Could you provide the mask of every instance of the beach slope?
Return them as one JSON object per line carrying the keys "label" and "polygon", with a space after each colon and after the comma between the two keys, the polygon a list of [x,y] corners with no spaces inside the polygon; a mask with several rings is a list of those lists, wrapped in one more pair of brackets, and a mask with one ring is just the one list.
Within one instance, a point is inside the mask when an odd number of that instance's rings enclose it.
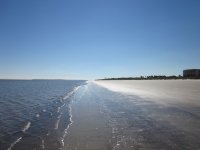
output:
{"label": "beach slope", "polygon": [[139,82],[131,81],[101,81],[89,83],[78,90],[74,96],[73,100],[71,113],[73,122],[69,128],[65,140],[65,150],[72,150],[130,150],[139,149],[148,150],[153,150],[157,149],[162,150],[180,150],[199,149],[200,145],[199,141],[200,135],[200,116],[199,97],[198,93],[199,89],[199,81],[190,81],[143,81]]}

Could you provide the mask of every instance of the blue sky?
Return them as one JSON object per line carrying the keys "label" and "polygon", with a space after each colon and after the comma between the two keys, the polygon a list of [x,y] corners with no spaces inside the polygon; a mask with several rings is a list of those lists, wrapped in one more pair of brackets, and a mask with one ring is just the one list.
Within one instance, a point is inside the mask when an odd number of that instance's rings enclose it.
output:
{"label": "blue sky", "polygon": [[181,74],[183,69],[190,68],[200,68],[200,63],[199,59],[200,53],[200,0],[0,0],[0,78],[30,79],[34,78],[63,79],[91,79],[109,77],[136,76],[145,75],[176,75]]}

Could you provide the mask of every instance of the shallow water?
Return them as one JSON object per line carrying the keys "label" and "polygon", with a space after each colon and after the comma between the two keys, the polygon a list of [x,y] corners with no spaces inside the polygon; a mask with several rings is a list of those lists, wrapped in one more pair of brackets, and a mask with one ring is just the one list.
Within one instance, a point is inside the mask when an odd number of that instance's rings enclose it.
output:
{"label": "shallow water", "polygon": [[70,117],[69,106],[70,100],[77,87],[85,83],[85,81],[77,81],[55,80],[26,80],[28,81],[20,80],[0,80],[0,146],[0,150],[11,150],[52,149],[63,149],[63,139],[65,135],[65,131],[70,123]]}

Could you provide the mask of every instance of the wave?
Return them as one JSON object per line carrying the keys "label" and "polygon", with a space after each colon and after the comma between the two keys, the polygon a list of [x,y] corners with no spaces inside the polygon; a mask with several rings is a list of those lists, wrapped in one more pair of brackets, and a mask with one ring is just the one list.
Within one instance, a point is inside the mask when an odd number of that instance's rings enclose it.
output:
{"label": "wave", "polygon": [[57,110],[57,112],[58,114],[61,110],[63,106],[64,108],[65,104],[63,104],[63,105],[58,107]]}
{"label": "wave", "polygon": [[56,131],[58,129],[60,121],[62,114],[60,114],[57,118],[54,128]]}
{"label": "wave", "polygon": [[[76,87],[64,97],[63,96],[63,100],[65,100],[71,97],[81,86],[78,86]],[[54,126],[54,129],[57,130],[59,126],[60,121],[62,114],[60,114],[57,118],[56,122]],[[69,111],[70,119],[70,123],[72,123],[71,114],[71,108],[69,105]],[[63,105],[57,108],[57,113],[59,113],[61,109],[61,108],[65,106],[65,104],[63,104]],[[68,127],[67,128],[68,130]]]}
{"label": "wave", "polygon": [[[33,139],[33,148],[36,147],[41,149],[48,148],[48,144],[47,143],[57,139],[57,138],[61,139],[65,130],[70,123],[69,118],[69,111],[68,106],[73,98],[73,94],[76,92],[79,87],[86,83],[82,81],[42,81],[26,82],[22,81],[16,82],[10,81],[7,83],[5,83],[5,87],[4,89],[9,88],[6,90],[0,90],[0,101],[2,106],[6,105],[6,107],[2,107],[0,114],[1,121],[0,127],[3,131],[0,135],[0,148],[9,150],[21,147],[25,147],[29,145],[27,143]],[[15,87],[19,87],[18,91]],[[14,115],[17,111],[18,115]],[[7,97],[5,102],[4,97]],[[10,111],[6,111],[7,108]],[[8,91],[12,90],[11,93]],[[12,84],[12,86],[9,85]]]}
{"label": "wave", "polygon": [[[61,136],[61,140],[62,148],[61,149],[63,150],[64,148],[64,143],[65,145],[64,140],[68,132],[69,127],[73,124],[72,115],[72,108],[71,104],[68,105],[69,111],[69,124],[64,131],[62,138]],[[67,95],[62,99],[65,100],[72,96],[81,86],[77,86],[79,87],[75,87],[73,91],[67,94]]]}
{"label": "wave", "polygon": [[[65,101],[71,97],[73,96],[73,94],[82,86],[78,86],[76,87],[64,97],[63,97],[61,102],[63,103],[62,105],[57,107],[56,112],[57,114],[58,112],[58,115],[54,124],[54,130],[58,130],[59,129],[59,125],[61,121],[63,113],[63,107],[66,107],[66,105],[69,109],[69,123],[66,128],[65,128],[63,133],[59,140],[61,142],[61,146],[60,149],[64,149],[64,139],[67,133],[67,131],[70,125],[73,123],[72,118],[72,114],[71,110],[72,112],[71,104],[67,105],[66,104],[64,101]],[[30,134],[26,132],[28,131],[31,126],[31,122],[29,120],[21,129],[21,131],[22,133],[27,135],[27,134],[29,135]],[[6,150],[12,150],[16,144],[22,140],[23,136],[21,136],[12,143],[11,144],[9,148]],[[46,142],[43,138],[36,136],[35,136],[31,134],[31,136],[33,136],[41,139],[41,143],[40,145],[41,149],[45,149],[45,142]],[[45,113],[49,112],[49,110],[45,108],[41,110],[43,111],[41,112]],[[42,116],[38,113],[36,113],[35,117],[38,118],[39,118]],[[50,112],[51,116],[53,115],[52,112]],[[52,131],[51,135],[53,133]],[[48,134],[47,135],[48,137]]]}
{"label": "wave", "polygon": [[64,133],[61,139],[61,141],[63,149],[64,149],[64,143],[65,145],[64,140],[68,132],[69,127],[73,124],[72,115],[72,108],[71,104],[67,107],[69,107],[69,116],[70,116],[69,120],[70,122],[66,129],[65,128]]}
{"label": "wave", "polygon": [[39,112],[37,115],[36,113],[36,117],[39,118],[40,116]]}
{"label": "wave", "polygon": [[31,124],[31,122],[28,122],[22,129],[22,130],[20,131],[25,132],[30,128]]}
{"label": "wave", "polygon": [[78,86],[76,87],[64,97],[63,96],[63,100],[65,100],[72,96],[81,86]]}
{"label": "wave", "polygon": [[21,137],[20,136],[17,140],[12,143],[11,144],[9,148],[6,150],[11,150],[14,146],[15,145],[19,142],[21,142],[19,141],[23,138]]}

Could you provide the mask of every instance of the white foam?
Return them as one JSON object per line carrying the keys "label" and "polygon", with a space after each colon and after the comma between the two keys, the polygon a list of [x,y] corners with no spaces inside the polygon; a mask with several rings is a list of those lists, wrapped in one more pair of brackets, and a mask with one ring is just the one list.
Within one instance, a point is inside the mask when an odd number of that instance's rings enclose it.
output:
{"label": "white foam", "polygon": [[13,142],[7,150],[11,150],[14,146],[15,145],[19,142],[21,142],[19,141],[23,138],[21,137],[19,137],[16,141]]}
{"label": "white foam", "polygon": [[31,122],[28,122],[22,129],[22,130],[20,131],[25,132],[30,128],[31,124]]}
{"label": "white foam", "polygon": [[60,114],[57,118],[54,128],[56,131],[58,129],[60,120],[62,114]]}
{"label": "white foam", "polygon": [[64,103],[61,107],[60,105],[60,108],[64,107],[65,105]]}
{"label": "white foam", "polygon": [[41,144],[42,149],[45,149],[44,142],[43,138],[42,140],[42,144],[41,142],[42,146]]}
{"label": "white foam", "polygon": [[61,109],[66,105],[64,103],[63,105],[57,108],[57,113],[59,113]]}
{"label": "white foam", "polygon": [[64,140],[64,139],[68,132],[69,127],[73,124],[72,115],[72,107],[73,106],[69,105],[69,113],[70,119],[69,117],[70,123],[65,130],[62,138],[61,141],[63,149],[64,149],[64,143],[65,145]]}
{"label": "white foam", "polygon": [[73,91],[70,92],[62,99],[65,100],[72,96],[81,86],[78,86],[74,88]]}
{"label": "white foam", "polygon": [[68,99],[73,93],[73,91],[69,93],[62,99],[64,100]]}
{"label": "white foam", "polygon": [[[65,130],[63,135],[61,139],[62,147],[63,150],[64,148],[64,143],[65,145],[64,140],[64,139],[68,132],[69,127],[73,124],[72,115],[72,109],[71,104],[68,105],[69,109],[69,113],[70,119],[69,117],[70,123]],[[68,99],[68,98],[74,94],[81,86],[76,86],[78,87],[75,87],[73,91],[67,94],[63,99],[64,100]],[[57,122],[55,127],[57,127],[59,123],[59,121],[57,125]],[[65,106],[65,104],[62,106],[61,107]]]}
{"label": "white foam", "polygon": [[62,107],[58,107],[57,109],[57,113],[59,113],[61,108]]}

